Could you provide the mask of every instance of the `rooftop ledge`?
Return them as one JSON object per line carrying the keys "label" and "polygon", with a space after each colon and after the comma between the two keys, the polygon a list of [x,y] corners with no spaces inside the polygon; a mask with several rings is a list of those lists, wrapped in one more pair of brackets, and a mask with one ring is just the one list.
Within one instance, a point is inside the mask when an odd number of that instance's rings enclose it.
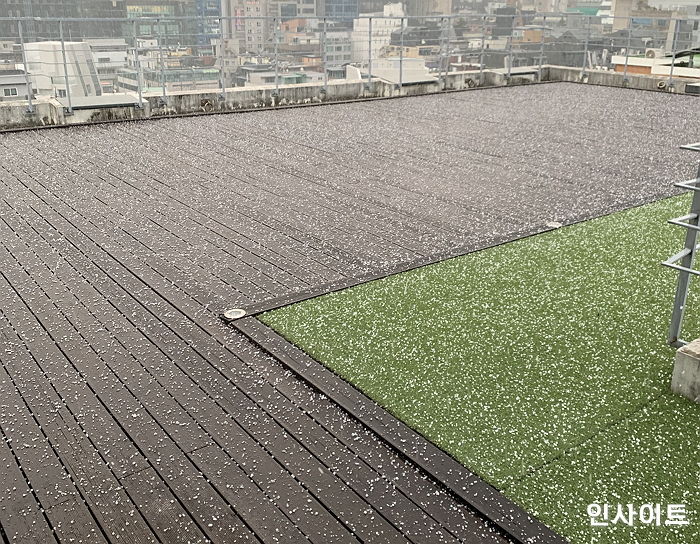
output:
{"label": "rooftop ledge", "polygon": [[223,95],[219,89],[171,92],[165,96],[160,93],[143,93],[140,98],[135,94],[125,93],[105,104],[90,103],[89,99],[74,100],[71,112],[65,99],[36,98],[30,111],[26,102],[0,102],[0,131],[6,131],[168,117],[314,105],[361,100],[380,99],[483,88],[554,82],[570,82],[693,95],[700,83],[691,79],[674,78],[672,86],[668,84],[668,78],[628,73],[626,77],[620,72],[588,70],[583,74],[579,68],[544,65],[538,80],[538,67],[515,67],[510,76],[503,70],[465,71],[448,73],[443,81],[436,80],[400,85],[377,78],[370,80],[331,80],[325,85],[319,82],[283,85],[276,87],[272,85],[228,88]]}

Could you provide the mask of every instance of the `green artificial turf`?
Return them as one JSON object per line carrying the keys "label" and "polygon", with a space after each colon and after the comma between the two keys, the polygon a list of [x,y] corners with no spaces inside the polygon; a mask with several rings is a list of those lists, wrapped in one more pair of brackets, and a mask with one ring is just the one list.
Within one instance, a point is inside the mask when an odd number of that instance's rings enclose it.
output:
{"label": "green artificial turf", "polygon": [[[266,313],[260,319],[353,384],[574,543],[700,543],[700,407],[668,392],[674,351],[664,345],[677,275],[658,263],[681,249],[684,232],[665,223],[668,218],[687,213],[689,200],[685,195],[513,242]],[[686,503],[690,526],[591,527],[585,508],[590,503]],[[700,301],[693,291],[684,337],[700,337],[698,321]]]}

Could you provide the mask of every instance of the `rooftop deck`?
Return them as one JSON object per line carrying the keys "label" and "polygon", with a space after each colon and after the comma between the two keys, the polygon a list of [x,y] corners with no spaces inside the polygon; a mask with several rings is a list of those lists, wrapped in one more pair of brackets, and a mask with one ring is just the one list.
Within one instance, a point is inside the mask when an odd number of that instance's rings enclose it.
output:
{"label": "rooftop deck", "polygon": [[322,107],[40,131],[0,135],[0,457],[0,538],[6,542],[240,542],[505,542],[509,539],[362,425],[219,320],[218,315],[227,308],[275,303],[297,293],[450,253],[464,252],[546,229],[549,222],[570,223],[673,194],[671,182],[694,176],[693,155],[675,151],[676,146],[700,139],[700,116],[692,97],[561,83]]}

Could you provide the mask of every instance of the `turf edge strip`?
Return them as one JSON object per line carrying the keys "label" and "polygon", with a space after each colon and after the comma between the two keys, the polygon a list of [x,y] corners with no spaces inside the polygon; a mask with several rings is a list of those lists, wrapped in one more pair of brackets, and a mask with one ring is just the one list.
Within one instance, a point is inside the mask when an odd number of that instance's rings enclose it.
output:
{"label": "turf edge strip", "polygon": [[[253,304],[244,308],[247,316],[254,316],[311,299],[405,272],[454,258],[461,257],[474,252],[493,248],[506,243],[544,233],[555,229],[544,227],[535,227],[495,238],[485,242],[461,246],[448,250],[420,257],[414,260],[403,262],[380,271],[373,271],[331,282]],[[585,218],[574,222],[582,222],[592,218]]]}
{"label": "turf edge strip", "polygon": [[453,493],[479,514],[519,544],[567,544],[567,540],[550,529],[465,467],[455,459],[396,418],[360,391],[255,318],[248,317],[231,322],[232,326],[252,342],[309,385],[329,398],[353,417],[380,437],[402,456],[408,459]]}
{"label": "turf edge strip", "polygon": [[[542,234],[565,227],[571,226],[624,211],[640,207],[661,200],[678,196],[681,192],[676,192],[668,196],[656,196],[641,203],[634,201],[625,203],[620,207],[605,213],[597,215],[590,215],[584,214],[559,227],[553,228],[542,225],[523,229],[483,241],[473,242],[467,245],[458,246],[448,250],[422,256],[416,259],[402,262],[393,266],[378,271],[374,270],[357,276],[353,276],[259,302],[244,307],[247,316],[255,316],[314,298],[354,287],[366,283],[386,278],[398,274],[459,257],[472,253],[494,248],[504,244]],[[688,183],[696,179],[682,182]]]}

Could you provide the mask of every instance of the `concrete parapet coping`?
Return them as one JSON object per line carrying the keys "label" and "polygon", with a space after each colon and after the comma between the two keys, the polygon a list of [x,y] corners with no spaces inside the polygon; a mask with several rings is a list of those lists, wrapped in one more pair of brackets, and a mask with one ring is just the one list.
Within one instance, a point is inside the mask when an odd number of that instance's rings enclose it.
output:
{"label": "concrete parapet coping", "polygon": [[377,78],[367,81],[330,80],[325,86],[322,82],[293,84],[276,87],[271,85],[265,86],[227,88],[223,94],[220,89],[201,91],[180,91],[164,96],[160,93],[143,93],[140,104],[136,96],[135,105],[111,105],[91,108],[85,104],[69,113],[64,103],[54,98],[40,97],[33,101],[33,110],[29,111],[27,104],[23,102],[0,103],[0,131],[9,131],[123,121],[154,119],[158,118],[308,106],[366,100],[383,99],[516,85],[556,82],[570,82],[663,92],[685,93],[686,84],[695,81],[676,79],[672,88],[665,85],[667,78],[614,72],[590,70],[582,74],[579,68],[544,65],[538,82],[536,66],[529,70],[520,67],[509,76],[498,70],[450,72],[443,79],[400,86]]}

